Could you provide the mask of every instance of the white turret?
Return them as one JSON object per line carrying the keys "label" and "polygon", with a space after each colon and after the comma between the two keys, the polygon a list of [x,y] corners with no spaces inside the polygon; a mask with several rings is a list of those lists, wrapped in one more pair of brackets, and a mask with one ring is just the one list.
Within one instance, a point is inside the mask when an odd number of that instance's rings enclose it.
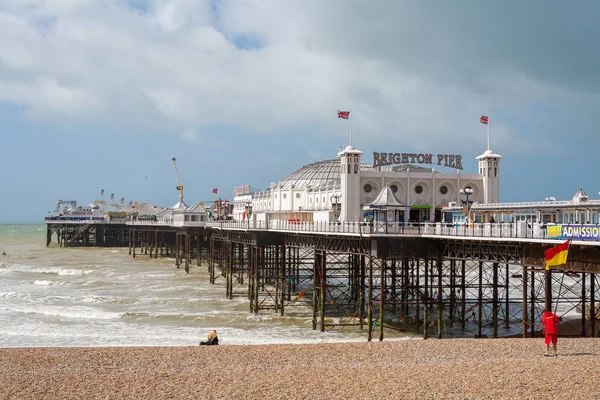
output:
{"label": "white turret", "polygon": [[338,153],[340,160],[341,194],[342,192],[340,221],[352,221],[356,222],[362,220],[362,213],[360,201],[360,160],[362,152],[358,150],[352,145],[348,145],[344,150]]}
{"label": "white turret", "polygon": [[493,203],[499,203],[499,163],[502,156],[499,155],[488,149],[480,156],[476,157],[479,161],[479,174],[482,175],[483,191],[483,199],[482,203],[488,204]]}

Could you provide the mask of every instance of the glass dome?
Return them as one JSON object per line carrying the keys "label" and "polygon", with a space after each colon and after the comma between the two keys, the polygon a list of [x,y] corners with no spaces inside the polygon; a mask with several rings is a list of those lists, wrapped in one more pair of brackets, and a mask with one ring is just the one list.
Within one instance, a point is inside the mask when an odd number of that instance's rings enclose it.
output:
{"label": "glass dome", "polygon": [[278,188],[286,189],[297,188],[303,188],[307,187],[316,189],[319,188],[338,186],[341,184],[340,175],[340,159],[331,159],[313,163],[305,166],[293,172],[281,180],[277,185]]}
{"label": "glass dome", "polygon": [[[281,180],[275,187],[283,189],[299,188],[303,188],[307,187],[313,189],[320,189],[328,187],[341,186],[340,169],[340,159],[336,158],[317,162],[307,165],[293,172]],[[365,163],[361,163],[361,170],[372,169],[371,165]]]}

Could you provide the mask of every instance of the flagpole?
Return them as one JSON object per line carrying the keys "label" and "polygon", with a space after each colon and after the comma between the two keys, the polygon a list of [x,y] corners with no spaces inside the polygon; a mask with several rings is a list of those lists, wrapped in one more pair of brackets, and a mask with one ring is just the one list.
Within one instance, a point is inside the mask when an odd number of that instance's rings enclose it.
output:
{"label": "flagpole", "polygon": [[487,132],[487,149],[490,150],[490,119],[488,114]]}
{"label": "flagpole", "polygon": [[350,109],[350,143],[348,144],[352,145],[352,109]]}

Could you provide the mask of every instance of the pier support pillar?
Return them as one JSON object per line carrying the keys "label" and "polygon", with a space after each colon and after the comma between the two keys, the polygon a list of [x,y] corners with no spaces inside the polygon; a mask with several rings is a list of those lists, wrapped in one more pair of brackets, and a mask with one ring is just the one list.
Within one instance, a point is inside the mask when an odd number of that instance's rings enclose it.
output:
{"label": "pier support pillar", "polygon": [[528,305],[528,297],[527,293],[528,285],[528,277],[527,268],[524,264],[522,267],[522,337],[525,338],[527,337],[527,331],[529,322],[528,317],[528,313],[527,309]]}
{"label": "pier support pillar", "polygon": [[544,274],[545,294],[545,308],[548,312],[552,310],[552,278],[551,271],[549,270],[545,270]]}

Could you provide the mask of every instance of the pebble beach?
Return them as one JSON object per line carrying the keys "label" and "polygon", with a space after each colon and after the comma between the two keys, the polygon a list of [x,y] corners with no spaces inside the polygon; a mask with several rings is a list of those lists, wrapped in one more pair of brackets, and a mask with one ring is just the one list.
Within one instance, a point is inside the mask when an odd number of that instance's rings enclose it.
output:
{"label": "pebble beach", "polygon": [[559,357],[545,357],[543,339],[533,339],[478,339],[414,340],[354,343],[267,345],[233,345],[178,347],[37,348],[18,348],[0,349],[0,399],[287,399],[568,399],[600,399],[600,338],[559,338]]}

